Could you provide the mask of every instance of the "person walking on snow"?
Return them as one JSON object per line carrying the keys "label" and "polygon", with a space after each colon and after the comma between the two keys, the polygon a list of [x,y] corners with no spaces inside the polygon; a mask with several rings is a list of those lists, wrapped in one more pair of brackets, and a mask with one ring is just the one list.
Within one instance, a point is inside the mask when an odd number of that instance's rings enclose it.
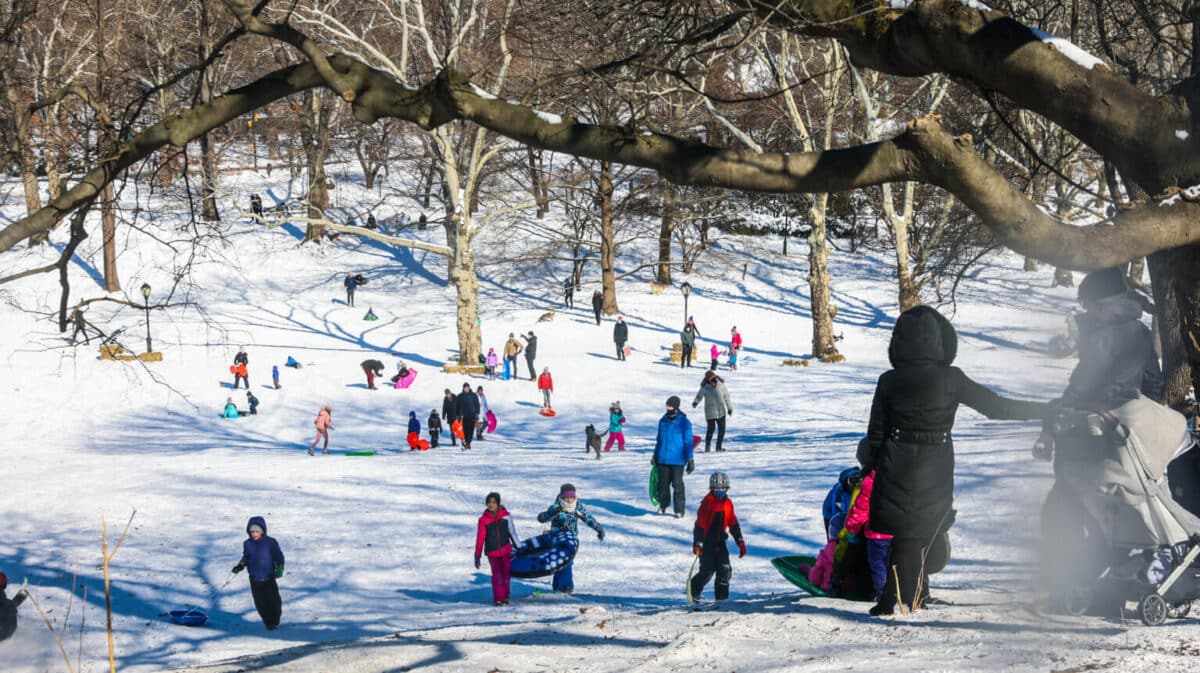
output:
{"label": "person walking on snow", "polygon": [[711,362],[710,371],[717,371],[719,359],[720,354],[720,350],[717,344],[713,343],[711,346],[710,351]]}
{"label": "person walking on snow", "polygon": [[427,427],[430,439],[430,448],[437,448],[439,444],[439,437],[441,430],[441,420],[436,409],[431,409],[431,413],[427,421]]}
{"label": "person walking on snow", "polygon": [[537,344],[537,338],[531,329],[527,336],[523,335],[522,338],[526,340],[526,344],[524,350],[531,381],[535,380],[536,372],[534,365],[534,361],[536,356]]}
{"label": "person walking on snow", "polygon": [[514,333],[510,333],[509,338],[504,345],[505,373],[505,379],[516,378],[518,374],[516,362],[517,356],[523,349],[522,344],[516,338]]}
{"label": "person walking on snow", "polygon": [[696,334],[690,323],[684,327],[680,334],[682,348],[681,357],[681,368],[685,368],[690,367],[696,343]]}
{"label": "person walking on snow", "polygon": [[710,452],[713,429],[717,429],[716,452],[724,451],[723,442],[726,426],[726,415],[732,415],[733,411],[732,403],[723,379],[712,370],[707,370],[699,390],[693,401],[693,408],[697,407],[702,399],[705,405],[706,430],[705,439],[705,452]]}
{"label": "person walking on snow", "polygon": [[346,302],[349,307],[354,307],[354,297],[356,289],[359,284],[357,277],[350,273],[347,273],[343,283],[346,290]]}
{"label": "person walking on snow", "polygon": [[728,497],[729,481],[725,472],[715,472],[709,478],[709,492],[701,502],[693,532],[693,554],[700,557],[699,570],[692,579],[690,588],[693,599],[698,599],[709,579],[716,575],[714,588],[716,600],[728,599],[732,569],[726,540],[732,536],[739,549],[739,558],[745,558],[747,550],[732,502]]}
{"label": "person walking on snow", "polygon": [[490,410],[486,396],[482,385],[476,387],[476,393],[479,399],[480,412],[475,429],[477,440],[484,440],[484,435],[487,425],[487,416]]}
{"label": "person walking on snow", "polygon": [[618,443],[618,451],[625,451],[625,438],[623,432],[623,425],[625,421],[621,407],[620,402],[618,401],[612,404],[609,409],[609,425],[608,429],[609,437],[604,447],[604,452],[609,452],[614,441]]}
{"label": "person walking on snow", "polygon": [[462,391],[457,397],[456,401],[458,417],[461,421],[463,432],[463,443],[462,450],[470,450],[475,426],[480,416],[480,402],[478,397],[471,389],[469,383],[463,382]]}
{"label": "person walking on snow", "polygon": [[499,358],[493,347],[489,347],[485,362],[486,373],[489,381],[494,381],[496,377],[496,371],[499,365]]}
{"label": "person walking on snow", "polygon": [[573,308],[574,304],[573,300],[574,290],[574,283],[573,278],[569,277],[563,282],[564,304],[565,308]]}
{"label": "person walking on snow", "polygon": [[9,599],[6,593],[8,582],[7,574],[0,572],[0,642],[9,639],[15,632],[18,625],[18,609],[27,597],[26,591],[22,590]]}
{"label": "person walking on snow", "polygon": [[315,455],[314,450],[319,441],[323,441],[323,454],[329,454],[328,447],[329,438],[328,431],[333,429],[331,418],[331,405],[325,405],[319,412],[314,421],[316,432],[316,436],[307,452],[309,456]]}
{"label": "person walking on snow", "polygon": [[279,370],[277,365],[272,365],[272,376],[274,387],[277,390],[281,388],[279,380]]}
{"label": "person walking on snow", "polygon": [[459,418],[458,413],[457,397],[452,392],[449,388],[445,388],[442,409],[442,418],[446,425],[453,446],[457,446],[457,439],[452,429],[454,421]]}
{"label": "person walking on snow", "polygon": [[235,377],[233,389],[237,389],[239,382],[244,382],[247,390],[249,389],[248,376],[248,356],[243,348],[235,356],[231,370]]}
{"label": "person walking on snow", "polygon": [[[575,487],[569,483],[561,484],[560,492],[555,501],[546,511],[538,514],[536,519],[541,523],[550,523],[552,533],[567,532],[578,535],[578,521],[582,521],[596,532],[599,540],[603,542],[605,535],[604,530],[597,520],[587,511],[582,502],[578,502]],[[552,584],[553,590],[569,594],[573,592],[573,561],[554,574]]]}
{"label": "person walking on snow", "polygon": [[521,543],[514,524],[508,512],[501,503],[500,493],[491,492],[485,498],[486,508],[478,521],[474,559],[475,569],[481,568],[481,555],[486,554],[491,570],[491,581],[494,604],[500,606],[509,605],[510,589],[512,549]]}
{"label": "person walking on snow", "polygon": [[369,390],[375,390],[377,389],[374,383],[375,377],[383,377],[385,370],[385,365],[380,361],[376,359],[368,359],[359,364],[366,375]]}
{"label": "person walking on snow", "polygon": [[551,409],[551,394],[553,391],[553,381],[548,368],[544,368],[542,373],[537,380],[537,386],[543,395],[543,409]]}
{"label": "person walking on snow", "polygon": [[601,290],[597,289],[592,296],[592,306],[595,317],[596,324],[598,327],[601,323],[601,314],[604,302]]}
{"label": "person walking on snow", "polygon": [[614,326],[613,335],[613,339],[616,346],[617,355],[617,359],[623,361],[626,359],[625,352],[625,344],[628,340],[628,326],[623,320],[623,316],[618,316],[617,320]]}
{"label": "person walking on snow", "polygon": [[672,503],[672,490],[674,493],[674,514],[677,519],[685,515],[685,498],[684,473],[691,474],[694,469],[694,445],[692,425],[686,415],[680,411],[680,397],[672,395],[666,400],[666,412],[659,422],[651,465],[658,468],[658,490],[659,514],[665,514],[667,506]]}
{"label": "person walking on snow", "polygon": [[266,535],[267,527],[264,517],[256,516],[250,518],[246,528],[248,539],[243,542],[243,554],[240,560],[231,570],[235,575],[247,569],[254,605],[268,631],[275,630],[279,625],[281,618],[282,603],[276,579],[283,577],[285,569],[285,559],[280,547],[275,539]]}
{"label": "person walking on snow", "polygon": [[687,320],[686,326],[691,328],[696,337],[700,337],[702,336],[694,320],[694,316],[689,316]]}

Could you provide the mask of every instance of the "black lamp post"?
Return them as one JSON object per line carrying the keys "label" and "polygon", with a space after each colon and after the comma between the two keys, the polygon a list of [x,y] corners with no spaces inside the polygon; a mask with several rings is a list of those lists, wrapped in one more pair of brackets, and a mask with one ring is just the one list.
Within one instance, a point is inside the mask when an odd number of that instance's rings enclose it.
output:
{"label": "black lamp post", "polygon": [[147,343],[146,352],[148,353],[153,352],[152,343],[150,333],[150,322],[149,305],[148,301],[151,293],[151,286],[147,283],[143,283],[140,289],[145,301],[146,323],[146,335]]}
{"label": "black lamp post", "polygon": [[685,306],[685,325],[686,327],[688,312],[688,299],[692,288],[690,284],[686,281],[681,284],[680,289],[684,298]]}

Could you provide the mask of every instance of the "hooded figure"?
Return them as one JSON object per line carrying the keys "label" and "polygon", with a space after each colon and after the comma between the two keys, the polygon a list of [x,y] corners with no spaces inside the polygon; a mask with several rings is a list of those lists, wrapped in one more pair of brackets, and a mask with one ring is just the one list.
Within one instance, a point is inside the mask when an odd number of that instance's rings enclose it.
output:
{"label": "hooded figure", "polygon": [[[1024,420],[1041,418],[1049,408],[1045,403],[1025,402],[1003,398],[974,381],[952,364],[957,350],[957,335],[948,320],[933,308],[920,306],[907,310],[897,319],[889,347],[889,358],[894,368],[880,375],[874,395],[868,429],[869,447],[862,470],[876,472],[870,514],[871,530],[894,536],[888,567],[896,566],[880,601],[871,611],[872,615],[892,614],[897,600],[896,576],[900,584],[900,600],[912,608],[924,597],[927,585],[923,578],[922,561],[928,545],[952,522],[954,455],[951,433],[958,405],[965,404],[991,419]],[[916,595],[918,586],[923,587],[921,596]]]}
{"label": "hooded figure", "polygon": [[0,573],[0,642],[9,638],[14,634],[18,624],[18,608],[27,596],[24,591],[18,592],[11,600],[7,596],[6,591],[8,582],[7,577],[4,573]]}
{"label": "hooded figure", "polygon": [[285,559],[279,545],[275,539],[267,535],[267,527],[264,517],[254,516],[247,522],[246,531],[249,538],[243,542],[243,554],[238,564],[231,570],[235,575],[245,568],[248,572],[254,604],[267,629],[272,631],[279,626],[282,606],[276,578],[283,576]]}

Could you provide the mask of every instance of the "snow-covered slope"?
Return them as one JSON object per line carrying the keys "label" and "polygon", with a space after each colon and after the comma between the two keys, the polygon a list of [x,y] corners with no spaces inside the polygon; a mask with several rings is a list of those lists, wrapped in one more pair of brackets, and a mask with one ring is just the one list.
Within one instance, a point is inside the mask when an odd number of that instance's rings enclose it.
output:
{"label": "snow-covered slope", "polygon": [[[864,431],[875,379],[887,368],[886,345],[896,312],[890,268],[883,257],[834,255],[832,266],[844,364],[782,367],[810,350],[804,258],[777,256],[762,239],[722,238],[719,261],[700,263],[689,307],[702,332],[701,353],[737,325],[752,361],[726,376],[735,407],[725,454],[699,454],[685,520],[654,516],[645,492],[654,428],[669,394],[692,399],[703,371],[669,365],[664,358],[684,319],[683,299],[673,288],[655,296],[646,282],[622,282],[618,295],[635,350],[626,363],[613,358],[611,318],[596,327],[581,293],[579,310],[559,310],[552,323],[535,322],[556,301],[555,278],[514,284],[485,272],[480,305],[484,344],[499,348],[510,332],[538,333],[538,366],[551,368],[558,417],[539,416],[540,396],[531,382],[466,379],[484,387],[500,428],[469,453],[448,447],[412,454],[403,444],[409,410],[424,422],[447,388],[458,391],[465,378],[438,371],[455,349],[453,296],[441,258],[362,241],[300,247],[296,227],[266,230],[241,222],[200,250],[185,298],[196,303],[153,312],[151,335],[166,361],[148,366],[99,361],[93,346],[68,348],[49,320],[16,307],[53,309],[57,288],[43,276],[3,287],[6,438],[0,475],[0,566],[15,583],[26,577],[74,653],[83,622],[83,653],[89,671],[104,657],[100,516],[113,536],[136,508],[132,530],[112,563],[117,666],[134,673],[198,666],[199,670],[376,671],[409,670],[1092,670],[1184,670],[1200,628],[1189,622],[1153,630],[1109,620],[1045,618],[1035,613],[1031,553],[1040,498],[1049,484],[1049,468],[1028,458],[1036,426],[988,421],[964,408],[956,425],[958,522],[953,530],[954,560],[934,581],[934,591],[955,604],[885,621],[867,618],[865,605],[803,597],[770,567],[772,556],[815,551],[822,542],[820,502]],[[961,335],[958,364],[978,380],[1012,396],[1046,400],[1062,387],[1070,362],[1046,358],[1042,344],[1059,329],[1072,292],[1047,289],[1047,274],[1022,274],[1015,256],[990,257],[961,286],[954,321]],[[609,534],[602,543],[585,530],[576,566],[576,598],[548,595],[549,581],[515,581],[513,606],[492,608],[488,576],[472,569],[473,530],[487,491],[500,490],[523,536],[541,531],[534,515],[551,504],[562,482],[571,482]],[[733,601],[717,612],[689,612],[682,606],[694,511],[711,471],[726,470],[751,554],[734,562]],[[227,584],[251,515],[264,515],[287,556],[283,627],[268,634],[256,617],[243,574]],[[58,648],[27,606],[19,635],[0,646],[5,672],[63,670]],[[120,260],[125,287],[166,286],[179,256],[137,241],[126,245]],[[624,405],[630,450],[594,459],[584,454],[584,425],[603,423],[611,400]],[[230,390],[229,363],[242,345],[249,352],[251,387],[261,402],[259,416],[226,421],[217,416],[228,395],[245,408],[244,392]],[[367,390],[359,361],[406,362],[421,372],[410,390]],[[145,327],[141,311],[97,305],[89,312],[96,321],[129,328],[124,344],[140,351]],[[313,416],[326,403],[333,406],[332,456],[307,457]],[[71,270],[78,292],[96,297],[96,249],[88,248]],[[203,628],[173,626],[161,613],[197,605],[211,616]],[[344,306],[341,279],[350,270],[371,276],[352,309]],[[5,254],[14,269],[51,259],[52,249]],[[513,237],[498,225],[480,237],[480,257]],[[270,369],[291,355],[306,366],[282,370],[282,390],[269,387]],[[274,197],[289,187],[247,180],[240,188]],[[381,222],[397,210],[417,212],[385,194]],[[156,226],[169,233],[174,220],[162,215]],[[344,456],[344,452],[375,449],[373,457]],[[369,305],[381,320],[361,320]]]}

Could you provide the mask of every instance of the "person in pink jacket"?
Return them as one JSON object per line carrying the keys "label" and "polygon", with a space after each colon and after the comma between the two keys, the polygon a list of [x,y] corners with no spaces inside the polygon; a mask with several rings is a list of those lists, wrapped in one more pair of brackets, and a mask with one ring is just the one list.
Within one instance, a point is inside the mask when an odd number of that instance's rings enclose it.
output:
{"label": "person in pink jacket", "polygon": [[888,558],[891,546],[892,536],[872,531],[869,524],[870,512],[870,501],[876,472],[872,469],[863,478],[858,494],[855,498],[847,515],[844,527],[849,541],[853,543],[860,534],[866,538],[868,562],[873,586],[873,600],[878,601],[883,591],[887,577]]}
{"label": "person in pink jacket", "polygon": [[492,572],[491,581],[495,606],[508,605],[510,595],[511,561],[513,547],[521,542],[507,510],[502,506],[500,493],[492,492],[485,497],[486,509],[478,521],[477,534],[474,557],[475,569],[481,568],[481,556],[486,553]]}
{"label": "person in pink jacket", "polygon": [[314,455],[314,450],[317,444],[323,439],[323,454],[328,454],[328,444],[329,440],[328,431],[333,429],[331,418],[331,405],[325,405],[319,412],[314,422],[316,429],[316,436],[308,451],[308,455]]}
{"label": "person in pink jacket", "polygon": [[499,358],[493,347],[489,349],[485,362],[486,371],[489,380],[495,380],[496,370],[500,363]]}
{"label": "person in pink jacket", "polygon": [[832,584],[832,573],[840,530],[832,530],[835,525],[840,526],[840,520],[835,523],[831,523],[830,528],[827,532],[827,543],[819,553],[807,576],[810,583],[825,591],[830,591]]}
{"label": "person in pink jacket", "polygon": [[719,347],[715,343],[711,345],[710,353],[711,359],[711,365],[710,369],[714,371],[717,370],[720,353]]}

